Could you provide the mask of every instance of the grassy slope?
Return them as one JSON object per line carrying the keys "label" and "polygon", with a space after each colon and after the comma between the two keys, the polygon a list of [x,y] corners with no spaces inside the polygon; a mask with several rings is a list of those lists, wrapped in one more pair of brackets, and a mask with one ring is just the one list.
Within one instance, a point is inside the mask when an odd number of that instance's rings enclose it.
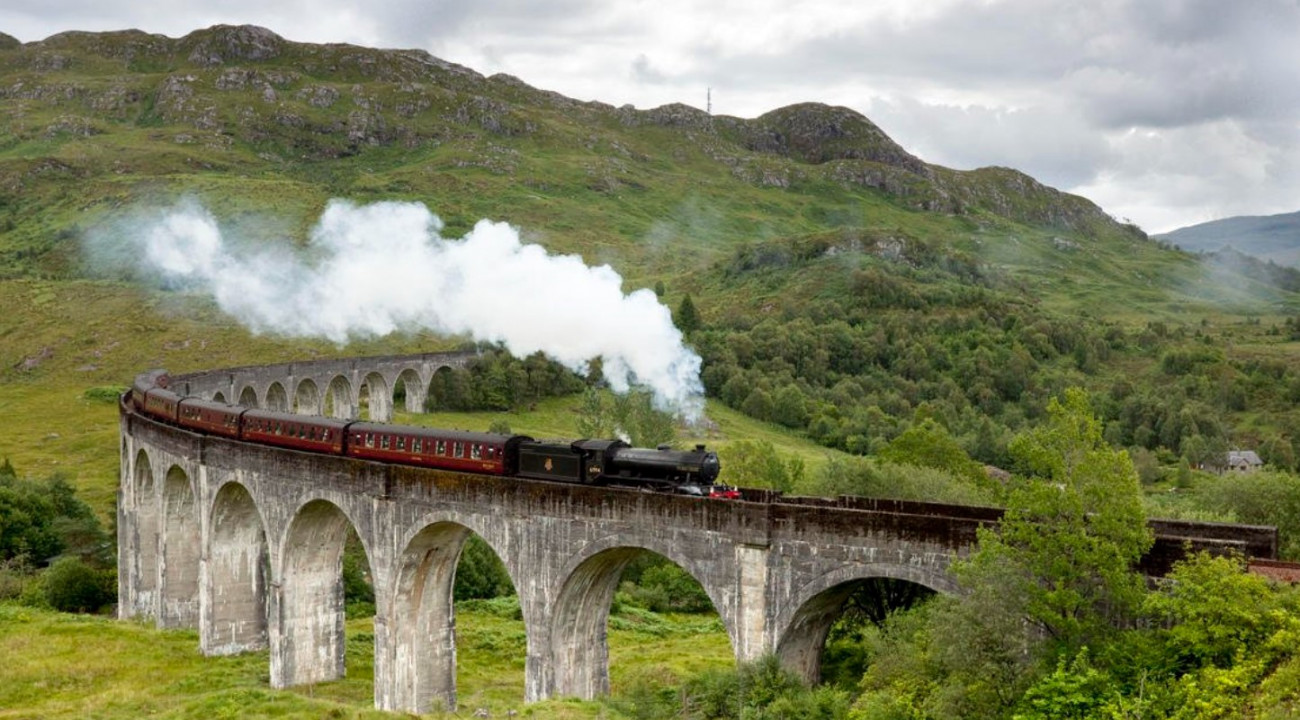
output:
{"label": "grassy slope", "polygon": [[[351,620],[347,626],[347,679],[282,691],[267,688],[267,653],[252,653],[234,657],[204,658],[196,652],[198,636],[192,631],[160,631],[135,623],[53,613],[0,604],[0,715],[0,720],[163,717],[168,718],[377,718],[410,716],[369,710],[373,696],[373,637],[369,620]],[[459,717],[484,707],[498,717],[513,709],[524,715],[551,718],[595,718],[618,712],[617,705],[560,700],[523,706],[524,632],[522,622],[481,610],[462,610],[457,617]],[[715,616],[688,616],[638,623],[642,616],[614,617],[610,634],[611,683],[615,691],[650,678],[663,684],[709,670],[733,667],[730,645]]]}

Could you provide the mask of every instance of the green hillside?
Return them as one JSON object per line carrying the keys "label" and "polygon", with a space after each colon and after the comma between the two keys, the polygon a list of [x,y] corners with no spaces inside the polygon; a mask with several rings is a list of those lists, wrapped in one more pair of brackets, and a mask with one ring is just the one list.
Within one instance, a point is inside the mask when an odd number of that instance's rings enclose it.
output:
{"label": "green hillside", "polygon": [[[1282,554],[1300,559],[1300,410],[1300,272],[1231,253],[1192,255],[1113,219],[1088,200],[1052,189],[1011,168],[953,171],[916,158],[853,110],[806,102],[745,120],[674,105],[647,110],[576,101],[502,75],[488,77],[418,51],[291,43],[262,28],[218,26],[175,39],[140,32],[66,33],[26,45],[0,33],[0,464],[10,496],[38,505],[39,487],[22,478],[66,477],[100,518],[111,522],[118,477],[116,392],[147,367],[184,371],[306,358],[454,349],[470,339],[412,332],[334,343],[251,333],[206,297],[140,273],[127,245],[91,245],[108,228],[142,233],[142,218],[191,198],[209,210],[227,234],[259,249],[301,247],[328,202],[420,201],[445,222],[444,236],[459,238],[483,218],[510,222],[527,241],[616,269],[628,290],[654,288],[702,359],[708,422],[675,430],[678,443],[702,441],[722,451],[726,481],[826,495],[839,492],[987,503],[1010,497],[983,465],[1019,471],[1011,439],[1048,423],[1052,401],[1074,386],[1089,390],[1103,446],[1130,451],[1151,509],[1165,515],[1282,525]],[[192,654],[193,639],[0,604],[0,645],[25,660],[8,666],[0,703],[59,717],[165,715],[370,716],[364,673],[337,684],[282,693],[266,690],[259,659],[204,660]],[[554,702],[522,710],[540,716],[686,717],[687,692],[730,698],[750,676],[702,673],[729,662],[724,639],[708,619],[654,620],[624,587],[626,635],[614,645],[616,698],[608,704]],[[1164,703],[1220,691],[1283,713],[1294,693],[1293,623],[1272,632],[1287,614],[1258,602],[1261,620],[1232,644],[1250,675],[1164,658]],[[479,398],[466,389],[454,404],[400,420],[577,437],[603,393]],[[862,666],[922,637],[922,617],[896,634],[839,628],[826,657],[842,685],[812,693],[843,711],[858,692],[893,693],[889,672],[910,673],[908,661],[875,663],[877,687],[861,686]],[[498,713],[517,704],[520,679],[486,657],[505,647],[519,663],[519,629],[480,607],[466,615],[465,689]],[[1071,661],[1081,684],[1124,657],[1121,699],[1142,696],[1155,647],[1175,648],[1176,611],[1129,624],[1134,644]],[[153,686],[139,672],[109,683],[110,667],[69,657],[80,647],[156,649],[143,666],[163,673]],[[1274,470],[1249,480],[1211,476],[1229,448],[1254,448]],[[28,597],[35,569],[0,557],[0,598]],[[1061,661],[1007,677],[1059,681],[1025,697],[1052,697],[1076,679]],[[365,620],[352,619],[349,652],[366,667]],[[964,636],[935,632],[959,667],[968,664]],[[998,638],[1019,638],[1028,626],[1018,618]],[[38,675],[59,689],[33,693]],[[610,330],[578,322],[574,333]]]}

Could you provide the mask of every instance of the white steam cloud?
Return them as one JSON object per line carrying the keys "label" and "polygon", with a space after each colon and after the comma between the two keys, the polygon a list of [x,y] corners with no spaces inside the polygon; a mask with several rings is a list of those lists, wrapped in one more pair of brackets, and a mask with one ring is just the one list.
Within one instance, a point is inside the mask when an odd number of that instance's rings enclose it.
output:
{"label": "white steam cloud", "polygon": [[221,308],[257,332],[327,338],[340,343],[351,337],[380,336],[399,330],[426,329],[500,343],[519,358],[540,351],[575,371],[585,372],[588,362],[600,356],[605,379],[616,392],[626,392],[633,384],[651,389],[657,406],[697,420],[703,408],[699,356],[687,347],[668,310],[649,289],[624,294],[621,277],[607,265],[588,267],[578,255],[550,255],[539,245],[522,243],[515,228],[483,219],[460,240],[441,237],[442,221],[419,202],[383,202],[362,206],[331,200],[310,235],[307,251],[274,250],[242,251],[228,246],[213,216],[194,201],[182,202],[149,225],[141,237],[143,261],[170,281],[211,293]]}

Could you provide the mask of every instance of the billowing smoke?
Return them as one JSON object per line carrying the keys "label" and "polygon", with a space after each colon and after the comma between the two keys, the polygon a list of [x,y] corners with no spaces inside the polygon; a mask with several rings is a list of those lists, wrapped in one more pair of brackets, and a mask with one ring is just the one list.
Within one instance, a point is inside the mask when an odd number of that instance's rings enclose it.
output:
{"label": "billowing smoke", "polygon": [[634,384],[651,389],[657,406],[695,420],[702,410],[701,357],[685,346],[668,310],[649,289],[624,294],[621,277],[609,266],[589,267],[576,255],[550,255],[539,245],[522,243],[515,228],[483,219],[461,240],[442,237],[442,221],[419,202],[383,202],[361,206],[339,200],[331,201],[313,229],[306,250],[240,250],[225,241],[214,217],[194,201],[183,202],[149,224],[140,238],[143,260],[170,283],[210,292],[221,308],[257,332],[328,338],[341,343],[350,338],[381,336],[395,331],[425,329],[499,343],[520,358],[538,351],[581,373],[592,359],[601,358],[604,377],[614,391],[625,392]]}

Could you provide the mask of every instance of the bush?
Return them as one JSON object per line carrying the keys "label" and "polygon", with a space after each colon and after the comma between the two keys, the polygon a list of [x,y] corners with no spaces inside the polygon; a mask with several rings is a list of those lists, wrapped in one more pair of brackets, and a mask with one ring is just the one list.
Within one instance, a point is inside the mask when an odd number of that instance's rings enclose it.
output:
{"label": "bush", "polygon": [[835,688],[824,686],[809,688],[795,675],[783,668],[775,656],[768,655],[751,663],[745,663],[733,671],[706,673],[688,683],[685,690],[686,700],[695,712],[690,716],[702,718],[743,718],[757,720],[784,718],[802,718],[832,720],[848,717],[851,704],[851,694]]}
{"label": "bush", "polygon": [[74,555],[96,567],[106,567],[112,564],[112,543],[98,519],[87,505],[76,496],[74,487],[58,473],[43,480],[20,479],[7,462],[0,466],[0,562],[20,558],[24,563],[38,567],[63,554]]}
{"label": "bush", "polygon": [[45,598],[51,607],[62,612],[94,612],[114,600],[115,592],[115,574],[111,571],[97,571],[76,557],[62,557],[54,562],[44,574],[43,582]]}
{"label": "bush", "polygon": [[467,540],[461,554],[456,570],[453,593],[455,600],[486,599],[514,595],[514,588],[504,564],[488,544],[476,535],[471,535]]}
{"label": "bush", "polygon": [[19,598],[22,594],[31,577],[31,572],[21,557],[9,560],[0,560],[0,601]]}
{"label": "bush", "polygon": [[86,389],[83,393],[83,398],[89,401],[110,404],[115,404],[120,396],[128,389],[124,386],[101,386]]}
{"label": "bush", "polygon": [[712,602],[700,584],[682,568],[668,561],[646,567],[636,583],[624,582],[621,591],[630,604],[656,612],[672,612],[695,613],[708,612],[714,609]]}
{"label": "bush", "polygon": [[1258,471],[1251,473],[1233,473],[1202,483],[1197,499],[1199,505],[1206,510],[1228,514],[1236,517],[1239,522],[1277,526],[1280,538],[1279,554],[1283,560],[1300,559],[1300,477],[1287,473],[1272,471]]}

